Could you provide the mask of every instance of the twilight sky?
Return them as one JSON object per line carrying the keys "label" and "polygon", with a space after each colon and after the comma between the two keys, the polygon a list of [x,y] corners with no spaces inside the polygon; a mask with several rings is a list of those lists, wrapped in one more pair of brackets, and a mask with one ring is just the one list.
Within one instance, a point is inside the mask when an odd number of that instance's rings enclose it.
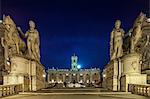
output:
{"label": "twilight sky", "polygon": [[28,29],[28,21],[31,19],[35,21],[37,25],[37,28],[40,33],[41,49],[41,63],[47,68],[57,67],[58,68],[70,68],[70,58],[75,52],[79,59],[79,64],[81,64],[82,68],[86,68],[97,67],[103,68],[105,64],[109,61],[109,37],[113,27],[115,19],[120,19],[122,22],[122,28],[127,32],[129,28],[131,28],[135,19],[142,10],[148,16],[150,17],[150,13],[148,15],[149,5],[149,0],[1,0],[2,4],[0,5],[2,8],[2,14],[10,15],[14,20],[17,25],[21,27],[24,32]]}

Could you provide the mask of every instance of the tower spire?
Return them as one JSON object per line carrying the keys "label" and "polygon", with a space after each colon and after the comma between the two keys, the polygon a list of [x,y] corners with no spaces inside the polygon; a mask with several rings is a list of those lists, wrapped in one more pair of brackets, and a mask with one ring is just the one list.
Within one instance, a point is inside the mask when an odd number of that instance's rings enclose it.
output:
{"label": "tower spire", "polygon": [[73,71],[77,71],[78,69],[77,67],[78,63],[77,65],[78,59],[78,58],[75,54],[75,52],[72,57],[71,55],[71,70]]}

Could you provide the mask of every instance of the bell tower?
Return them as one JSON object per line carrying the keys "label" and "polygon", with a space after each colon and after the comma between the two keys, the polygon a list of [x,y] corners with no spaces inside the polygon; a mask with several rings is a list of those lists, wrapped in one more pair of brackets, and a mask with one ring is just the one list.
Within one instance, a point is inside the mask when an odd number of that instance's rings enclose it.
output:
{"label": "bell tower", "polygon": [[78,63],[77,65],[78,57],[74,54],[75,55],[71,56],[71,70],[73,71],[77,71],[78,69],[77,67]]}

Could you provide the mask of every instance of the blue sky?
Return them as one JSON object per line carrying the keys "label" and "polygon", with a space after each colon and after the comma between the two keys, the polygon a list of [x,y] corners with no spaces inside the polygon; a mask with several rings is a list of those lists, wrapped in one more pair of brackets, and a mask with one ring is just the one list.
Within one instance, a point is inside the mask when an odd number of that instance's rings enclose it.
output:
{"label": "blue sky", "polygon": [[75,52],[79,58],[79,62],[82,66],[82,68],[86,68],[97,67],[103,68],[105,64],[109,61],[109,37],[114,25],[115,19],[120,19],[122,22],[122,28],[127,32],[132,26],[135,19],[141,11],[142,11],[148,15],[148,0],[41,0],[2,0],[2,13],[10,16],[14,19],[16,24],[21,27],[24,32],[28,29],[28,21],[31,19],[35,21],[37,25],[37,28],[40,33],[41,49],[41,61],[43,65],[47,68],[55,67],[60,68],[70,68],[70,58]]}

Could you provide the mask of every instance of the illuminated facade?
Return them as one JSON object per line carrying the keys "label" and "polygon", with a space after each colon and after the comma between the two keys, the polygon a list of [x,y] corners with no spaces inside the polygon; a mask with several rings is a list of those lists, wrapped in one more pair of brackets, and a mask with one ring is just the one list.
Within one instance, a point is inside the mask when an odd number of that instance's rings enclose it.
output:
{"label": "illuminated facade", "polygon": [[72,66],[71,70],[67,69],[49,69],[48,72],[48,82],[49,84],[56,83],[81,83],[86,85],[87,84],[93,83],[94,84],[99,84],[101,80],[100,77],[100,69],[92,68],[94,69],[82,69],[78,68],[81,66],[78,66],[77,61],[78,57],[74,54],[71,58],[71,68]]}

